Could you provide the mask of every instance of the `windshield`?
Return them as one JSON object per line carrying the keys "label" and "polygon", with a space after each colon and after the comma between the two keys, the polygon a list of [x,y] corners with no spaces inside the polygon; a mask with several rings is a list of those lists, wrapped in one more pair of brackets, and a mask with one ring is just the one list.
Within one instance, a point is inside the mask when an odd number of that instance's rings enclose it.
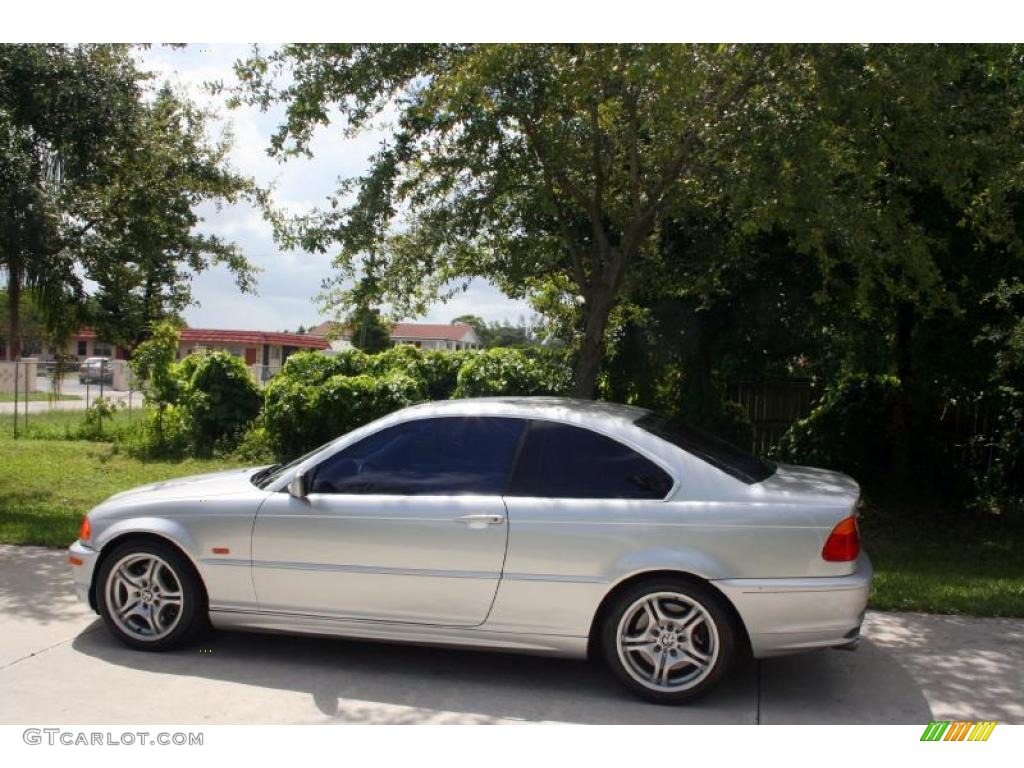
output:
{"label": "windshield", "polygon": [[308,459],[326,448],[335,441],[332,440],[289,462],[275,464],[264,468],[253,474],[250,479],[253,484],[262,489],[264,489],[284,475],[289,471],[298,466]]}
{"label": "windshield", "polygon": [[672,422],[653,413],[647,413],[635,421],[636,426],[669,442],[745,483],[750,484],[761,482],[774,474],[777,468],[773,463],[765,461],[742,449],[697,428]]}

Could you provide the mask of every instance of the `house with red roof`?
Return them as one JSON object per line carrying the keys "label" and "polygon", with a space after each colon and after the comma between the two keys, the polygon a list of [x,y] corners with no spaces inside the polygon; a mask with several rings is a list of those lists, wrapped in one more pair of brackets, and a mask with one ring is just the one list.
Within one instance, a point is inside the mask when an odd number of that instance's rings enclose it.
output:
{"label": "house with red roof", "polygon": [[[450,324],[407,323],[402,322],[392,325],[390,337],[394,344],[408,344],[425,350],[451,350],[476,349],[482,346],[481,342],[472,326],[458,323]],[[323,338],[330,337],[330,346],[336,350],[351,347],[351,331],[327,320],[310,329],[307,333]]]}
{"label": "house with red roof", "polygon": [[[330,348],[330,344],[323,337],[293,333],[222,329],[182,328],[180,334],[178,360],[194,352],[224,351],[243,359],[246,365],[260,365],[274,373],[292,353],[304,350],[324,350]],[[100,339],[91,328],[82,328],[70,340],[65,352],[81,360],[90,357],[106,357],[123,360],[126,356],[126,351],[120,347]]]}

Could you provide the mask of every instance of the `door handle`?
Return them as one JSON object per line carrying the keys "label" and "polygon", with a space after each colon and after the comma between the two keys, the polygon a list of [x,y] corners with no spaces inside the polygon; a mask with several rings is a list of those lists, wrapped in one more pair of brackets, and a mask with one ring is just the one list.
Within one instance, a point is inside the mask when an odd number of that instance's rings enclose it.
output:
{"label": "door handle", "polygon": [[461,523],[475,529],[484,528],[489,525],[502,524],[505,520],[505,516],[498,514],[468,514],[463,516],[455,518],[454,522]]}

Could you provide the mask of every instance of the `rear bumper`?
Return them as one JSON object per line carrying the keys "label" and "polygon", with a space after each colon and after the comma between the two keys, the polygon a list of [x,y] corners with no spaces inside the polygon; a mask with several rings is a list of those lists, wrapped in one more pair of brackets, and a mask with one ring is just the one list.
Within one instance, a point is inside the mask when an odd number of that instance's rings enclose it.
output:
{"label": "rear bumper", "polygon": [[77,541],[68,548],[68,561],[71,567],[71,574],[77,596],[88,606],[96,610],[90,599],[90,592],[95,566],[98,559],[99,552],[81,543],[81,541]]}
{"label": "rear bumper", "polygon": [[773,579],[738,579],[715,581],[715,585],[729,598],[745,624],[754,657],[760,658],[828,647],[856,647],[869,593],[873,570],[869,559],[863,552],[858,559],[855,572],[846,576]]}

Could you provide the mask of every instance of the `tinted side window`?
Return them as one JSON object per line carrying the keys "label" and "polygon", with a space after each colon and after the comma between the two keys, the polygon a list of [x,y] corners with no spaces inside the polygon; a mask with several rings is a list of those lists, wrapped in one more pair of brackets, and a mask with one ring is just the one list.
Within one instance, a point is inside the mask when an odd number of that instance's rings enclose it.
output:
{"label": "tinted side window", "polygon": [[507,495],[555,498],[661,499],[671,490],[672,480],[666,472],[649,460],[621,443],[587,429],[552,422],[534,421],[530,425]]}
{"label": "tinted side window", "polygon": [[384,429],[337,453],[316,468],[311,489],[315,493],[433,495],[470,494],[501,495],[526,421],[520,419],[454,417],[415,420]]}

